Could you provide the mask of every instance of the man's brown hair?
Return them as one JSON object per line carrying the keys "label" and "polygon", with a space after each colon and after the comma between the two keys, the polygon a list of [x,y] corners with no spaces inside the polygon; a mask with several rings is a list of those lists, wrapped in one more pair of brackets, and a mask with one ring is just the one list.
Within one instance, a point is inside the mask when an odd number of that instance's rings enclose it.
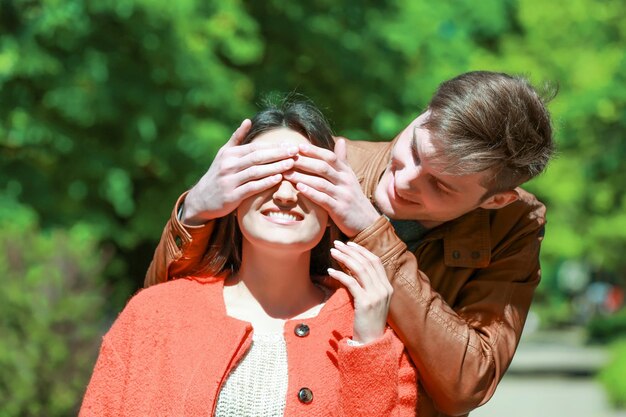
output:
{"label": "man's brown hair", "polygon": [[432,136],[438,155],[437,159],[447,174],[462,175],[484,172],[490,173],[482,185],[489,190],[484,198],[500,192],[510,190],[534,177],[543,171],[554,152],[553,132],[546,104],[557,92],[554,88],[548,97],[542,97],[524,77],[495,72],[477,71],[462,74],[441,84],[434,95],[428,107],[430,114],[424,126]]}

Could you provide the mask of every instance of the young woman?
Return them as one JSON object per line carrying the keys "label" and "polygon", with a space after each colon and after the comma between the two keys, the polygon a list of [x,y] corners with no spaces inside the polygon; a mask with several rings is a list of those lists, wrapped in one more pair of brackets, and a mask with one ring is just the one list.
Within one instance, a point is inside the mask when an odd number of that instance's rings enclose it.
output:
{"label": "young woman", "polygon": [[[379,416],[415,416],[417,397],[416,374],[400,341],[385,324],[392,290],[379,259],[358,245],[331,241],[334,229],[325,211],[301,195],[291,182],[276,178],[276,186],[246,198],[231,214],[216,223],[218,244],[207,251],[204,272],[151,287],[134,296],[104,338],[99,357],[81,408],[81,416],[172,416],[302,416],[358,415]],[[257,113],[244,143],[254,142],[268,148],[310,143],[332,150],[332,132],[319,111],[307,102],[286,101]],[[331,256],[345,271],[331,268]]]}

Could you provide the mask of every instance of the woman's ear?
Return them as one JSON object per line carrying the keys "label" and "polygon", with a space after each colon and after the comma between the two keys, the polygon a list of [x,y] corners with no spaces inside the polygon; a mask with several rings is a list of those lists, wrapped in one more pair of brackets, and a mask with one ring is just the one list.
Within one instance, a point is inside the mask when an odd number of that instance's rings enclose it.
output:
{"label": "woman's ear", "polygon": [[494,194],[481,203],[480,207],[486,209],[499,209],[504,207],[518,200],[519,196],[518,192],[514,190],[509,190]]}

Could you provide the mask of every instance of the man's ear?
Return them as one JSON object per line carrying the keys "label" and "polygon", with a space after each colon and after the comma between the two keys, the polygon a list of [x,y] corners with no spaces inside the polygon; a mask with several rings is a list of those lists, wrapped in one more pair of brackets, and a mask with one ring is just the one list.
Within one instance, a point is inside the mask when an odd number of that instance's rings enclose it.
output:
{"label": "man's ear", "polygon": [[499,209],[504,207],[512,203],[518,199],[519,195],[517,191],[513,190],[510,190],[497,193],[491,196],[481,203],[480,207],[486,209]]}

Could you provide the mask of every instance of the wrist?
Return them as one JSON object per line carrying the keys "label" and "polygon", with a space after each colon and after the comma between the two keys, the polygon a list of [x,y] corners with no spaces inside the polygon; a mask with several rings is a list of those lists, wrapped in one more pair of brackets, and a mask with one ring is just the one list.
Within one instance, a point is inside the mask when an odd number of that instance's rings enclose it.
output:
{"label": "wrist", "polygon": [[379,219],[380,215],[373,207],[370,208],[373,210],[368,210],[358,217],[360,221],[353,229],[348,232],[344,232],[349,239],[351,239],[355,237],[372,225]]}
{"label": "wrist", "polygon": [[362,334],[362,335],[355,331],[351,340],[356,346],[368,344],[377,340],[383,337],[384,333],[384,327],[381,331],[377,332],[369,332],[366,334]]}
{"label": "wrist", "polygon": [[353,339],[347,339],[346,341],[348,345],[349,346],[356,347],[363,346],[364,344],[364,343],[357,341]]}
{"label": "wrist", "polygon": [[200,226],[206,223],[211,220],[211,219],[206,216],[206,212],[199,211],[196,207],[199,207],[197,200],[194,198],[193,189],[187,194],[179,209],[178,216],[179,221],[184,224],[190,226]]}

